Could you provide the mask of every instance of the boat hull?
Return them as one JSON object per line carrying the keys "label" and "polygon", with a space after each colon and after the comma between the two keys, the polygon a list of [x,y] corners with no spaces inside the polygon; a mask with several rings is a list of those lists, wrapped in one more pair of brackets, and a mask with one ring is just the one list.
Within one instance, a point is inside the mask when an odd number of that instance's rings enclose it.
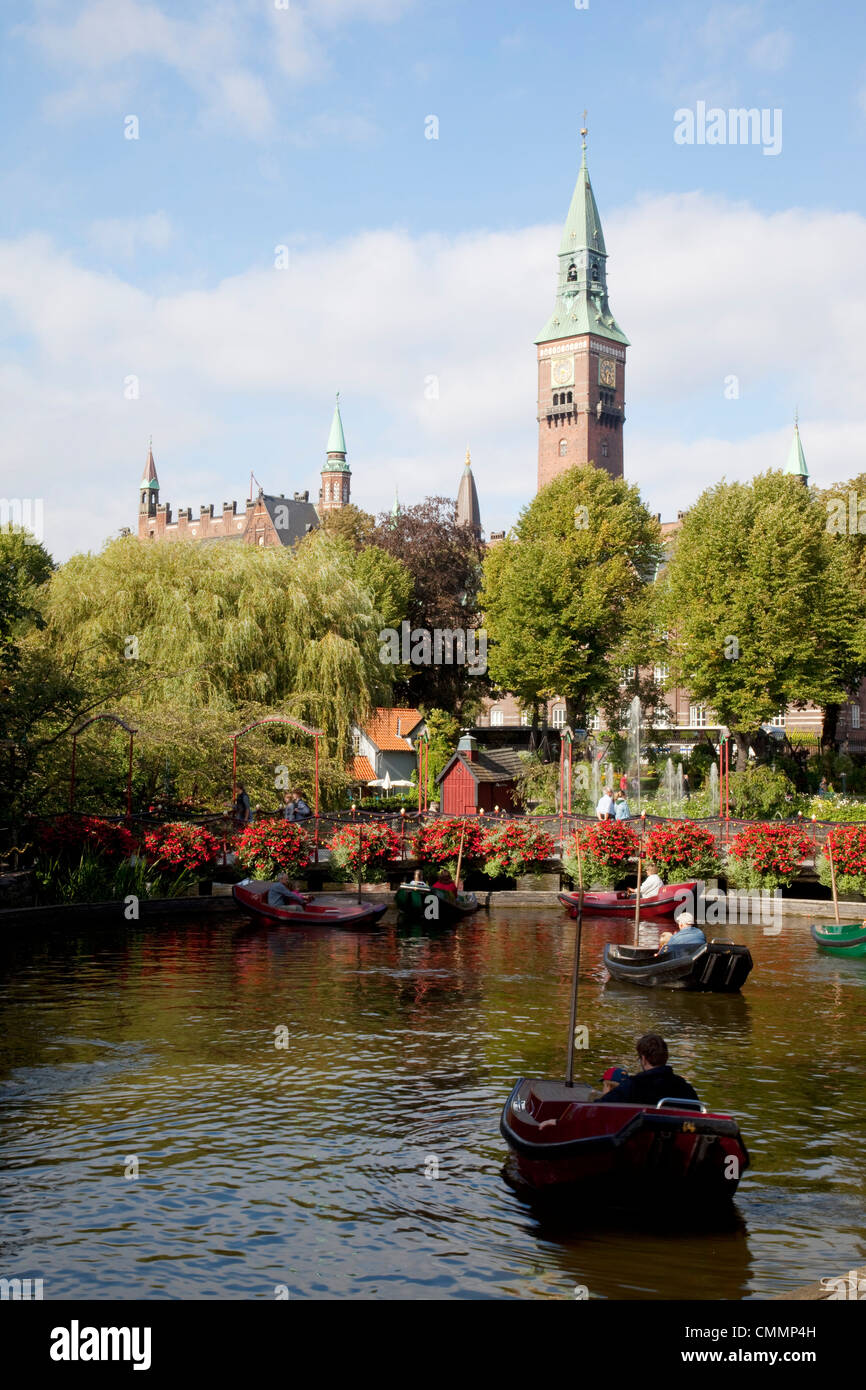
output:
{"label": "boat hull", "polygon": [[725,941],[713,941],[695,947],[688,952],[660,955],[654,950],[605,943],[604,964],[612,978],[618,981],[653,988],[667,988],[707,992],[734,993],[739,991],[754,966],[748,947]]}
{"label": "boat hull", "polygon": [[600,1201],[609,1206],[634,1208],[667,1203],[681,1211],[698,1212],[730,1203],[750,1159],[734,1118],[682,1100],[663,1103],[663,1107],[592,1103],[590,1087],[576,1085],[569,1089],[562,1082],[524,1077],[517,1082],[503,1109],[499,1128],[514,1157],[518,1182],[537,1195]]}
{"label": "boat hull", "polygon": [[[650,899],[640,901],[640,920],[656,920],[673,917],[676,909],[685,904],[694,906],[697,881],[688,881],[678,884],[664,885],[657,895]],[[606,914],[614,917],[633,918],[635,913],[635,897],[613,891],[605,892],[588,891],[583,894],[583,910],[586,915]],[[580,895],[575,892],[562,892],[558,895],[561,903],[568,908],[571,916],[576,916]]]}
{"label": "boat hull", "polygon": [[866,958],[866,927],[861,923],[811,924],[811,933],[819,948],[826,953],[840,957],[855,958]]}
{"label": "boat hull", "polygon": [[452,896],[433,888],[415,889],[401,886],[397,891],[394,904],[405,919],[429,924],[447,924],[472,914],[479,910],[480,905],[475,894],[460,894],[456,900]]}
{"label": "boat hull", "polygon": [[377,922],[387,910],[387,904],[374,901],[358,904],[320,897],[305,906],[291,905],[280,907],[269,905],[265,900],[272,882],[257,882],[250,884],[234,884],[233,898],[255,921],[263,924],[285,926],[290,928],[333,927],[351,928],[368,926]]}

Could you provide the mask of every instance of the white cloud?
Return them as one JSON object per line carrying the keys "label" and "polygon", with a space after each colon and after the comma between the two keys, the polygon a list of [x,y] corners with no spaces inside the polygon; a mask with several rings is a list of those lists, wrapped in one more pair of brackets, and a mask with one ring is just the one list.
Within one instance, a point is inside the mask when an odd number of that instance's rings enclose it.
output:
{"label": "white cloud", "polygon": [[166,249],[173,239],[174,233],[170,220],[164,211],[154,213],[135,218],[116,218],[95,220],[90,227],[90,240],[103,254],[131,260],[141,248],[160,251]]}
{"label": "white cloud", "polygon": [[[447,237],[386,229],[292,250],[289,270],[249,269],[210,287],[150,294],[116,276],[87,271],[40,236],[0,244],[0,303],[30,351],[0,389],[7,466],[63,508],[93,498],[82,538],[95,545],[108,527],[129,523],[134,475],[150,428],[174,460],[162,494],[175,504],[221,499],[229,478],[256,464],[263,418],[294,419],[304,440],[325,435],[335,388],[343,391],[356,498],[372,510],[391,503],[396,478],[404,501],[432,492],[454,493],[466,444],[471,446],[486,526],[505,526],[535,490],[536,375],[533,339],[553,305],[558,226]],[[812,477],[826,483],[862,472],[866,446],[866,350],[861,333],[866,309],[865,219],[854,214],[793,210],[768,215],[744,204],[694,194],[649,198],[606,217],[612,308],[631,339],[627,386],[626,475],[640,484],[653,507],[669,516],[722,474],[742,476],[785,463],[795,403]],[[320,457],[306,446],[288,455],[287,476],[261,479],[277,489],[315,486]],[[123,381],[131,373],[141,381],[141,401],[123,400]],[[182,461],[197,450],[214,472],[205,478]],[[740,399],[724,401],[725,378],[738,377]],[[74,436],[83,467],[70,467],[70,435]],[[68,537],[53,535],[59,553],[68,553]],[[2,495],[19,495],[3,480]]]}
{"label": "white cloud", "polygon": [[377,23],[396,21],[410,6],[412,0],[318,0],[303,6],[292,0],[286,8],[249,6],[240,0],[224,0],[216,6],[201,6],[195,19],[180,18],[149,0],[84,0],[68,23],[59,21],[56,10],[44,10],[19,29],[71,83],[46,99],[46,114],[58,120],[115,105],[120,97],[130,100],[149,62],[165,66],[198,96],[203,121],[232,128],[255,138],[268,134],[274,127],[286,76],[296,83],[325,76],[329,65],[317,29],[333,30],[354,19]]}
{"label": "white cloud", "polygon": [[748,51],[748,60],[755,67],[771,72],[781,71],[789,62],[793,48],[793,38],[789,31],[778,29],[763,35],[751,45]]}

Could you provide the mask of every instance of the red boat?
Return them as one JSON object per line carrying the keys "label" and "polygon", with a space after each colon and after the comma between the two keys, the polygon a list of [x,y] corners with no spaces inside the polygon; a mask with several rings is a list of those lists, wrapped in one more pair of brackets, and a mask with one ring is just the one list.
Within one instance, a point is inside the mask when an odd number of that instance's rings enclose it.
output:
{"label": "red boat", "polygon": [[[693,911],[697,886],[696,880],[677,884],[666,884],[651,898],[641,899],[640,912],[641,920],[672,918],[676,908],[686,905]],[[584,912],[589,915],[602,914],[625,917],[635,917],[635,897],[633,892],[612,891],[586,891],[583,895]],[[579,896],[578,892],[562,892],[558,895],[561,903],[568,908],[571,917],[577,917]]]}
{"label": "red boat", "polygon": [[376,923],[387,910],[387,903],[372,901],[368,903],[353,903],[340,896],[327,897],[321,896],[304,905],[291,903],[281,906],[269,905],[266,900],[268,890],[274,886],[272,882],[251,881],[233,885],[233,899],[258,922],[286,926],[364,927]]}
{"label": "red boat", "polygon": [[750,1159],[733,1116],[710,1111],[698,1101],[673,1098],[660,1100],[657,1105],[593,1104],[591,1087],[575,1084],[569,1088],[562,1081],[526,1078],[518,1080],[504,1107],[499,1128],[515,1157],[518,1184],[540,1194],[571,1192],[583,1200],[591,1196],[622,1207],[671,1204],[695,1213],[731,1199]]}

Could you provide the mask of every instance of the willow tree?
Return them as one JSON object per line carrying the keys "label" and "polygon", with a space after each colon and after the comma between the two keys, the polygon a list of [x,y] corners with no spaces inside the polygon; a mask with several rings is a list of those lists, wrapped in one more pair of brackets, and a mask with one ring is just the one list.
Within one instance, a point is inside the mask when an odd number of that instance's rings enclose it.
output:
{"label": "willow tree", "polygon": [[150,546],[129,538],[110,543],[99,555],[76,555],[51,578],[43,608],[44,628],[30,638],[41,659],[73,672],[98,695],[98,708],[115,708],[140,729],[140,757],[151,759],[151,773],[166,761],[189,772],[198,770],[211,795],[217,768],[225,769],[229,734],[240,725],[267,714],[283,713],[325,730],[324,754],[339,768],[349,748],[351,724],[388,697],[388,669],[379,662],[380,614],[341,544],[325,541],[301,555],[287,549],[174,542]]}
{"label": "willow tree", "polygon": [[760,726],[788,705],[812,702],[821,706],[841,700],[864,643],[864,601],[862,584],[854,586],[827,529],[827,512],[797,477],[769,471],[744,484],[723,482],[704,492],[683,520],[662,585],[663,605],[671,631],[670,658],[673,677],[689,688],[693,699],[706,703],[736,738],[739,767],[746,766],[749,744],[760,738]]}
{"label": "willow tree", "polygon": [[618,655],[629,634],[631,609],[643,599],[662,555],[658,523],[645,507],[636,488],[589,464],[567,470],[546,486],[523,512],[510,535],[490,549],[485,561],[481,603],[488,635],[489,673],[500,688],[513,692],[527,707],[558,695],[565,699],[569,724],[582,723],[600,706],[615,699],[622,677]]}

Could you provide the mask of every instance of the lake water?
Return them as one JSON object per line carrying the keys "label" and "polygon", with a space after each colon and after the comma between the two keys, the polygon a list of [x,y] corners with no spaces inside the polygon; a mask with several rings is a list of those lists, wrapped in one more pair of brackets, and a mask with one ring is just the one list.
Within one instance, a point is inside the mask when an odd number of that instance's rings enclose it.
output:
{"label": "lake water", "polygon": [[573,1298],[581,1285],[595,1298],[766,1297],[866,1262],[864,1207],[866,1132],[866,964],[819,955],[802,920],[787,920],[776,937],[751,924],[729,932],[750,945],[756,965],[741,997],[702,996],[608,984],[600,954],[605,940],[629,941],[631,926],[595,919],[584,926],[580,1019],[590,1029],[590,1049],[578,1054],[577,1077],[594,1081],[611,1062],[635,1069],[634,1039],[651,1028],[668,1038],[673,1064],[711,1105],[736,1113],[752,1158],[726,1229],[667,1231],[656,1216],[637,1226],[588,1213],[565,1220],[540,1219],[501,1178],[506,1150],[497,1130],[501,1106],[517,1076],[563,1074],[574,924],[558,909],[486,913],[435,935],[385,923],[365,933],[249,929],[240,919],[43,934],[0,946],[0,1166],[0,1276],[42,1277],[48,1298],[272,1298],[282,1284],[293,1298]]}

